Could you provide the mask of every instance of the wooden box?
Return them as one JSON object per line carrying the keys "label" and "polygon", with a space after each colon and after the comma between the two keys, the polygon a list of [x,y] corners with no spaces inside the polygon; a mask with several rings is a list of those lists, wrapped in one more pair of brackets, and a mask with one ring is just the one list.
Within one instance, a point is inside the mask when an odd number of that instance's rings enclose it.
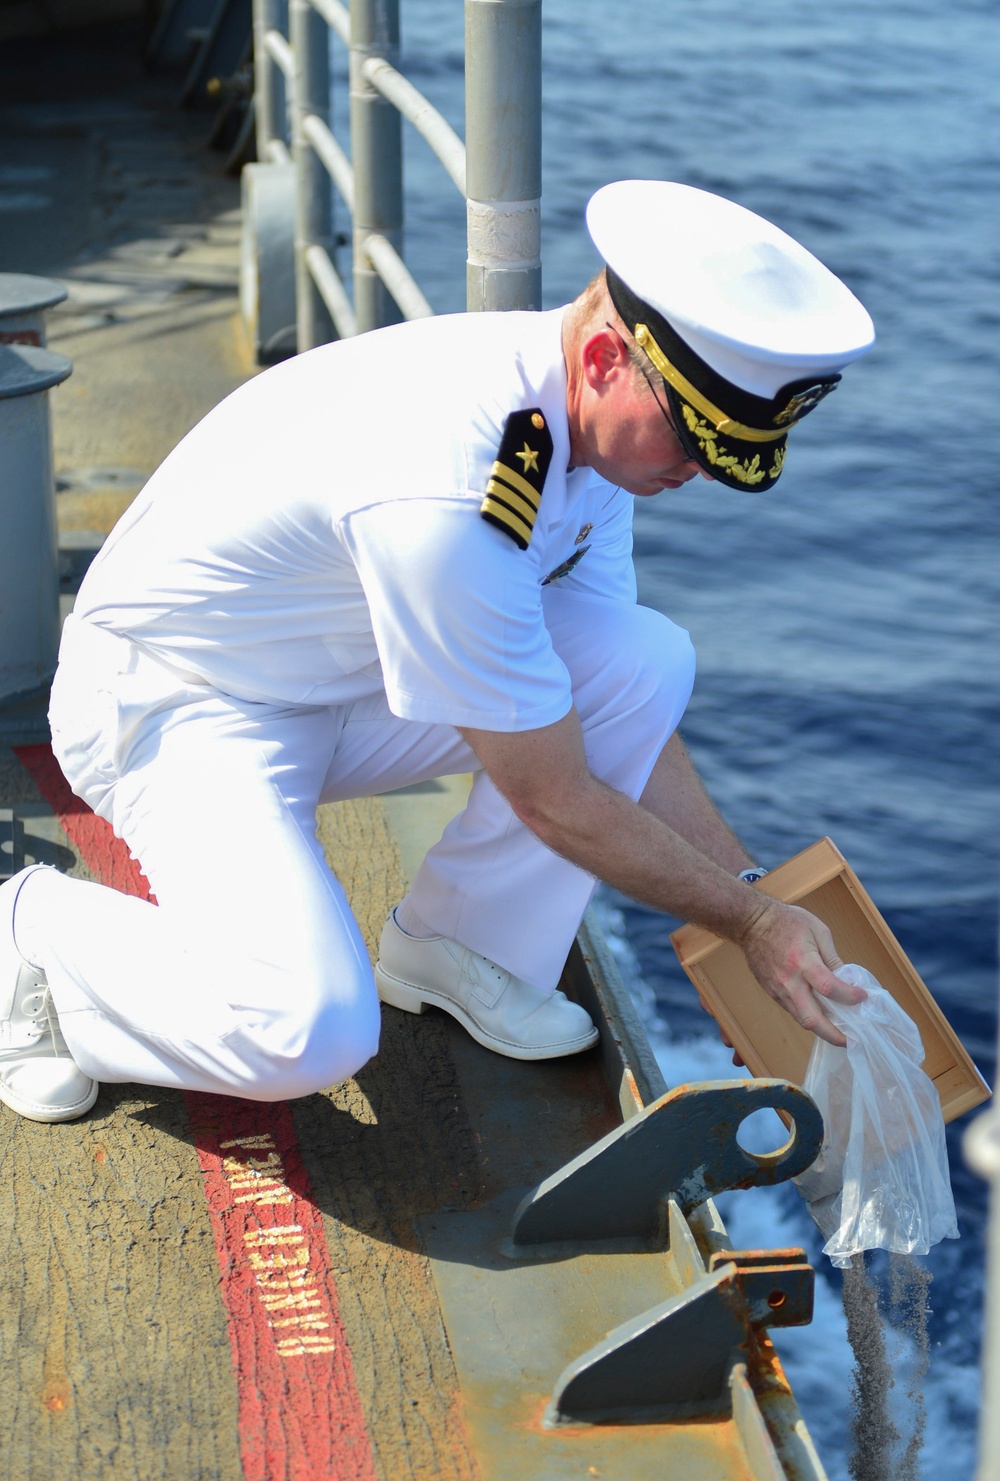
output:
{"label": "wooden box", "polygon": [[[803,906],[828,924],[841,959],[866,967],[917,1024],[925,1051],[924,1068],[938,1090],[946,1123],[989,1098],[989,1088],[847,861],[828,837],[769,872],[754,887],[780,900]],[[740,949],[705,929],[688,924],[671,937],[681,964],[754,1077],[783,1077],[801,1086],[814,1039],[754,981]]]}

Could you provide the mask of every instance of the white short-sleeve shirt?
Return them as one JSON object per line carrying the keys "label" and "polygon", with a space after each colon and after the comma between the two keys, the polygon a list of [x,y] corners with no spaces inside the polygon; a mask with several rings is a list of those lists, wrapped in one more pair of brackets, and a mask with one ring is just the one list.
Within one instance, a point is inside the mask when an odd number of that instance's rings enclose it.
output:
{"label": "white short-sleeve shirt", "polygon": [[[632,498],[586,469],[570,470],[561,309],[554,312],[458,315],[402,325],[313,350],[259,375],[224,400],[171,452],[112,534],[81,587],[75,611],[88,621],[121,634],[229,694],[276,703],[337,706],[383,690],[394,713],[404,718],[505,731],[537,728],[563,718],[572,704],[569,679],[545,629],[540,593],[552,574],[584,550],[570,571],[553,579],[627,602],[636,600],[631,555]],[[480,516],[480,507],[509,413],[539,407],[553,438],[553,453],[532,538],[526,551]]]}

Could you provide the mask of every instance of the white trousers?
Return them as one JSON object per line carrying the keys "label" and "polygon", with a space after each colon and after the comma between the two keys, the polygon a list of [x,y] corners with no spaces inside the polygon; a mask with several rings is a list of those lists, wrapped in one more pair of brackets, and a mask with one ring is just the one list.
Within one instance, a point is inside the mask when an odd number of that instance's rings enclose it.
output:
{"label": "white trousers", "polygon": [[[542,988],[554,988],[595,881],[547,849],[518,821],[454,728],[399,720],[380,696],[340,708],[291,708],[235,700],[154,659],[130,642],[69,619],[50,706],[54,750],[74,791],[113,827],[142,865],[159,905],[44,870],[29,876],[18,900],[17,931],[21,948],[45,969],[66,1040],[82,1070],[99,1080],[138,1082],[277,1100],[311,1093],[355,1073],[378,1047],[379,1008],[367,952],[342,890],[314,835],[317,803],[374,794],[453,772],[477,771],[467,806],[428,854],[411,887],[409,902],[430,928],[470,947]],[[546,619],[556,650],[568,668],[594,774],[637,799],[689,698],[695,664],[688,635],[654,611],[555,588],[545,593]]]}

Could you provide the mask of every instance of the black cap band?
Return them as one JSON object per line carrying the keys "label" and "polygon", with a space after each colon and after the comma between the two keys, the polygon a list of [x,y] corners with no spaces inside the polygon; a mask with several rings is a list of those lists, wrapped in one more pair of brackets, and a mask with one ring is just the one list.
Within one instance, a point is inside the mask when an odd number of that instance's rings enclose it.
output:
{"label": "black cap band", "polygon": [[838,374],[788,382],[773,398],[760,397],[730,382],[705,363],[657,310],[633,293],[611,267],[605,268],[611,301],[637,343],[663,378],[679,438],[688,454],[716,479],[734,487],[771,487],[782,470],[788,429],[811,411],[841,380]]}

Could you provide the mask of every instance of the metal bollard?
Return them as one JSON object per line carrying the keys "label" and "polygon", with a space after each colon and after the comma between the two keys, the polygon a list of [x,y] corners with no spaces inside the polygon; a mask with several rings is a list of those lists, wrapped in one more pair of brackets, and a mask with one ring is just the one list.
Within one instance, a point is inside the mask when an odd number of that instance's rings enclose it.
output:
{"label": "metal bollard", "polygon": [[46,344],[44,317],[45,310],[66,299],[67,291],[64,285],[56,280],[24,274],[0,273],[0,344],[25,344],[44,348]]}
{"label": "metal bollard", "polygon": [[44,704],[57,659],[60,623],[57,535],[48,400],[48,390],[68,378],[73,366],[67,358],[44,348],[18,343],[0,344],[0,738],[8,743],[45,737]]}

